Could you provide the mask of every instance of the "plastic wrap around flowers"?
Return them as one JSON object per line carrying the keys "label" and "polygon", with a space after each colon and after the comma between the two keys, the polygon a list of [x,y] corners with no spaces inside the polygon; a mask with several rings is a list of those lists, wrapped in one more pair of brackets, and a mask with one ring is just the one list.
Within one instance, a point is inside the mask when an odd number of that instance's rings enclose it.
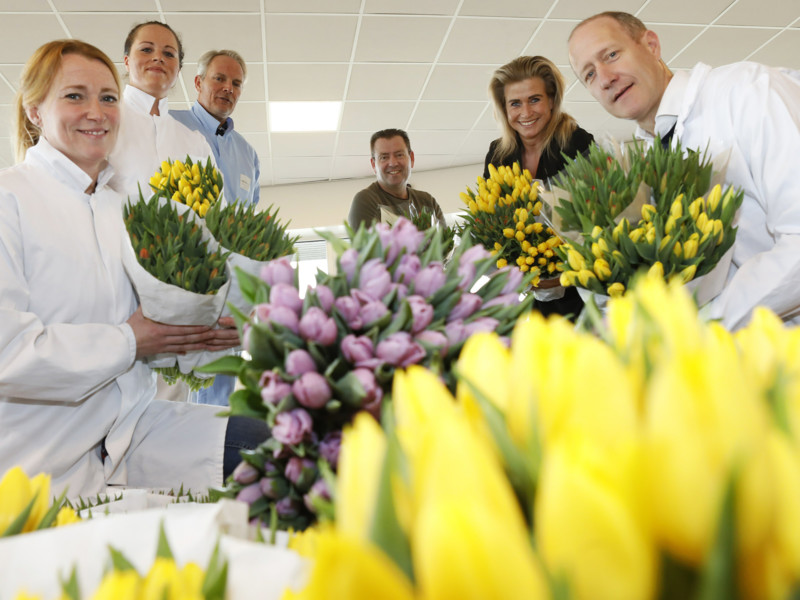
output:
{"label": "plastic wrap around flowers", "polygon": [[[494,260],[483,247],[464,244],[456,248],[452,259],[444,267],[442,241],[439,230],[418,231],[410,221],[400,218],[393,228],[383,225],[357,231],[349,248],[341,239],[328,238],[336,250],[338,272],[334,276],[318,272],[316,287],[310,287],[302,300],[296,286],[297,274],[286,257],[270,262],[262,270],[260,279],[238,272],[243,295],[255,304],[251,317],[240,315],[243,345],[251,358],[227,357],[206,368],[239,376],[244,386],[230,397],[231,414],[265,418],[273,435],[255,451],[242,453],[244,460],[219,494],[250,503],[250,516],[284,528],[302,529],[314,521],[330,496],[327,475],[336,471],[341,430],[361,410],[378,417],[396,369],[420,363],[437,372],[452,389],[454,380],[450,367],[465,341],[473,332],[494,331],[501,335],[509,333],[518,316],[528,309],[532,298],[520,299],[520,292],[531,279],[515,268],[494,270]],[[475,284],[492,269],[490,276],[479,288]]]}

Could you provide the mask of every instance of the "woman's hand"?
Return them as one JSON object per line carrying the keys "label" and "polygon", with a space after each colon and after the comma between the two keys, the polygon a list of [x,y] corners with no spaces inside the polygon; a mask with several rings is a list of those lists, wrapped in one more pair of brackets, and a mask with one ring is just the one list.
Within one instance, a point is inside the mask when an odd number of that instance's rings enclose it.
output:
{"label": "woman's hand", "polygon": [[239,335],[235,325],[235,320],[231,317],[221,317],[217,324],[217,328],[209,331],[214,335],[207,343],[206,349],[214,351],[220,350],[224,350],[236,347],[240,345]]}
{"label": "woman's hand", "polygon": [[[169,325],[157,322],[145,317],[140,306],[127,322],[133,330],[136,342],[136,359],[161,353],[169,353],[184,354],[189,351],[209,349],[209,344],[221,337],[216,332],[224,330],[216,330],[206,326],[183,326]],[[236,338],[236,343],[225,347],[231,347],[238,344],[238,336],[235,328],[232,333]],[[222,349],[223,347],[215,345],[213,349]]]}

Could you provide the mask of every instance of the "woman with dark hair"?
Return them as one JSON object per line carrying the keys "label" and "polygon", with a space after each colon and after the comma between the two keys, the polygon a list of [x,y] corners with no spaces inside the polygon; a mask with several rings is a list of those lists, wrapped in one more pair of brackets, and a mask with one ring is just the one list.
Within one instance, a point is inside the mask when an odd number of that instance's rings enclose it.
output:
{"label": "woman with dark hair", "polygon": [[254,447],[267,436],[266,424],[257,421],[244,437],[239,422],[216,417],[217,408],[154,400],[155,379],[144,358],[158,354],[210,349],[225,334],[203,326],[169,326],[144,317],[122,263],[122,241],[127,234],[122,219],[122,196],[109,184],[113,171],[106,160],[117,138],[120,122],[120,83],[114,63],[96,47],[73,39],[47,43],[36,51],[23,70],[15,107],[15,145],[20,164],[0,172],[0,424],[0,474],[18,464],[29,474],[51,473],[55,494],[67,488],[71,497],[99,494],[109,485],[176,488],[182,485],[201,492],[222,482],[239,461],[239,448]]}
{"label": "woman with dark hair", "polygon": [[121,192],[135,199],[140,186],[144,194],[150,194],[149,180],[165,159],[184,160],[187,155],[204,162],[213,154],[203,135],[186,127],[169,114],[168,94],[177,81],[183,62],[184,52],[180,36],[168,25],[155,20],[135,25],[129,32],[124,43],[124,64],[128,74],[128,84],[123,91],[122,120],[118,142],[109,159],[116,172],[112,184]]}
{"label": "woman with dark hair", "polygon": [[[564,168],[566,161],[562,154],[572,157],[587,150],[593,140],[593,136],[578,126],[575,120],[561,109],[565,87],[563,77],[557,67],[549,60],[540,56],[521,56],[496,70],[490,82],[489,89],[494,106],[495,117],[502,127],[502,137],[492,142],[485,159],[484,178],[489,178],[488,164],[509,166],[518,161],[522,169],[527,169],[534,179],[546,181]],[[538,293],[535,307],[544,314],[558,313],[576,318],[584,306],[575,287],[565,289],[554,285],[547,293]],[[547,301],[538,298],[554,298]]]}

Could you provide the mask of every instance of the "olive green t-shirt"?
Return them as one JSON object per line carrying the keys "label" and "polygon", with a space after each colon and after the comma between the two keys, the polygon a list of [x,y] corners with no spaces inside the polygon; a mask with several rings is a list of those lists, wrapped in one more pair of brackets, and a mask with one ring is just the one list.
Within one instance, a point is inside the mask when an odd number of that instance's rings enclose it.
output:
{"label": "olive green t-shirt", "polygon": [[441,225],[445,226],[445,220],[441,208],[433,197],[426,192],[407,186],[408,198],[403,200],[383,190],[378,183],[374,183],[356,194],[351,205],[348,220],[351,227],[356,230],[363,221],[368,227],[377,222],[388,222],[392,224],[396,217],[408,215],[412,206],[419,212],[424,210],[435,215]]}

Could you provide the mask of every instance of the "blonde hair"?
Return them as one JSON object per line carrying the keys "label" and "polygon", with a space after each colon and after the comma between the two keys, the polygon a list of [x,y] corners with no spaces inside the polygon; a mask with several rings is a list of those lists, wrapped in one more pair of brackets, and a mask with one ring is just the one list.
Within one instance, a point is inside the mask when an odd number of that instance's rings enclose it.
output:
{"label": "blonde hair", "polygon": [[94,46],[79,40],[66,39],[48,42],[37,49],[27,62],[21,74],[19,88],[15,98],[14,113],[15,122],[12,133],[13,144],[17,163],[24,160],[27,149],[35,145],[41,136],[41,129],[30,121],[26,112],[26,108],[40,104],[47,96],[62,66],[63,56],[73,54],[101,61],[108,67],[119,90],[121,88],[119,76],[114,64],[107,55]]}
{"label": "blonde hair", "polygon": [[545,91],[552,104],[552,112],[550,120],[543,132],[543,148],[548,152],[552,151],[549,147],[551,140],[555,139],[559,146],[564,147],[568,144],[570,137],[577,127],[577,122],[568,114],[561,111],[565,86],[563,76],[553,62],[543,56],[522,56],[495,70],[489,85],[489,92],[494,104],[495,119],[502,125],[502,137],[491,159],[493,163],[501,164],[509,157],[515,154],[521,143],[516,131],[509,124],[506,110],[505,85],[539,77],[545,83]]}

